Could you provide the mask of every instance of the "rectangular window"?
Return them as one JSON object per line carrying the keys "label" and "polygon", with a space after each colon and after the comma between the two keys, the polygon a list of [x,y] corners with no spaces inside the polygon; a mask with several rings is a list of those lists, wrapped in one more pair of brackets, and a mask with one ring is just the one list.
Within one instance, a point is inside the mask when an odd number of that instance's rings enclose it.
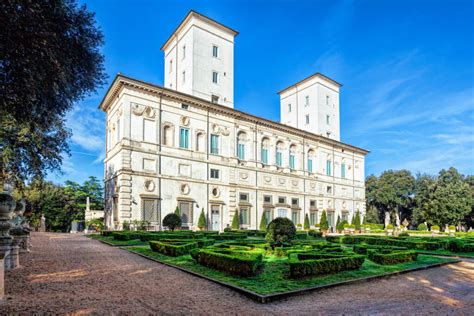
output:
{"label": "rectangular window", "polygon": [[281,152],[277,152],[276,155],[276,162],[277,166],[282,167],[282,154]]}
{"label": "rectangular window", "polygon": [[188,110],[189,109],[189,105],[187,104],[182,103],[181,108],[185,110]]}
{"label": "rectangular window", "polygon": [[294,155],[290,155],[289,157],[290,169],[294,170],[295,168],[295,157]]}
{"label": "rectangular window", "polygon": [[330,115],[326,115],[326,121],[327,125],[330,125]]}
{"label": "rectangular window", "polygon": [[310,123],[310,119],[309,114],[307,115],[305,115],[305,124],[309,124]]}
{"label": "rectangular window", "polygon": [[330,194],[332,193],[332,186],[327,186],[327,193]]}
{"label": "rectangular window", "polygon": [[241,202],[248,202],[248,194],[246,193],[240,193],[239,198]]}
{"label": "rectangular window", "polygon": [[218,58],[219,56],[219,50],[218,46],[213,45],[213,47],[212,51],[213,57]]}
{"label": "rectangular window", "polygon": [[215,179],[219,179],[219,170],[217,169],[210,169],[210,178]]}
{"label": "rectangular window", "polygon": [[238,156],[239,159],[241,160],[245,160],[245,148],[244,144],[238,144],[237,152]]}
{"label": "rectangular window", "polygon": [[188,226],[191,224],[192,226],[192,207],[190,202],[180,202],[179,205],[180,215],[181,213],[182,226]]}
{"label": "rectangular window", "polygon": [[281,204],[285,204],[286,202],[286,197],[279,197],[278,199],[278,203]]}
{"label": "rectangular window", "polygon": [[219,99],[219,97],[215,95],[212,95],[211,98],[211,102],[214,103],[218,103]]}
{"label": "rectangular window", "polygon": [[249,225],[249,212],[248,208],[240,208],[240,215],[239,213],[240,220],[240,224],[243,225]]}
{"label": "rectangular window", "polygon": [[211,153],[214,154],[219,154],[219,146],[218,148],[219,141],[219,137],[220,136],[211,134]]}
{"label": "rectangular window", "polygon": [[308,172],[312,173],[313,171],[313,163],[312,159],[308,159]]}
{"label": "rectangular window", "polygon": [[343,164],[345,163],[341,164],[341,177],[344,178],[346,177],[345,168],[345,164]]}
{"label": "rectangular window", "polygon": [[119,142],[120,141],[121,133],[120,126],[121,128],[121,122],[119,118],[117,121],[116,137],[116,142]]}
{"label": "rectangular window", "polygon": [[310,200],[310,207],[316,207],[316,200]]}
{"label": "rectangular window", "polygon": [[299,204],[299,199],[295,198],[292,198],[291,202],[292,204],[292,206],[298,206]]}
{"label": "rectangular window", "polygon": [[281,217],[286,218],[287,216],[287,210],[285,209],[278,209],[277,212],[278,213],[278,217]]}
{"label": "rectangular window", "polygon": [[306,96],[305,99],[305,106],[308,106],[309,104],[309,96]]}
{"label": "rectangular window", "polygon": [[186,80],[186,73],[184,70],[182,73],[182,83],[184,84]]}
{"label": "rectangular window", "polygon": [[268,164],[268,150],[263,148],[262,147],[261,154],[261,159],[263,164]]}
{"label": "rectangular window", "polygon": [[292,110],[292,108],[291,104],[288,104],[288,112],[291,112]]}
{"label": "rectangular window", "polygon": [[292,221],[295,225],[299,224],[299,211],[292,211]]}
{"label": "rectangular window", "polygon": [[271,204],[272,202],[272,196],[270,195],[264,195],[264,203],[267,204]]}
{"label": "rectangular window", "polygon": [[156,222],[158,221],[157,200],[153,199],[143,199],[142,202],[142,216],[143,220],[150,222]]}
{"label": "rectangular window", "polygon": [[219,75],[218,72],[213,71],[212,74],[212,82],[216,84],[217,84],[219,79]]}
{"label": "rectangular window", "polygon": [[265,208],[264,211],[265,221],[265,223],[268,227],[268,225],[272,219],[272,210],[269,208]]}
{"label": "rectangular window", "polygon": [[326,175],[330,176],[331,174],[331,160],[327,160],[326,165]]}
{"label": "rectangular window", "polygon": [[189,129],[185,128],[180,128],[180,138],[179,145],[180,143],[180,148],[183,148],[188,149],[189,147]]}
{"label": "rectangular window", "polygon": [[310,212],[310,218],[309,216],[310,224],[311,225],[316,225],[316,212]]}

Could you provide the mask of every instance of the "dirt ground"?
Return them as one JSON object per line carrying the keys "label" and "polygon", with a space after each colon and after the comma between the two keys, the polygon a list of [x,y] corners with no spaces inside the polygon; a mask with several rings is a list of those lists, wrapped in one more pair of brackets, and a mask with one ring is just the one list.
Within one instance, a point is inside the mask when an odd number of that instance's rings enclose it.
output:
{"label": "dirt ground", "polygon": [[32,253],[21,255],[21,268],[6,272],[6,299],[0,303],[0,314],[22,313],[91,314],[254,314],[427,314],[472,314],[474,310],[474,261],[465,261],[461,263],[402,275],[382,280],[340,287],[302,295],[267,304],[257,303],[229,289],[116,248],[108,246],[80,235],[48,233],[34,233],[32,240]]}

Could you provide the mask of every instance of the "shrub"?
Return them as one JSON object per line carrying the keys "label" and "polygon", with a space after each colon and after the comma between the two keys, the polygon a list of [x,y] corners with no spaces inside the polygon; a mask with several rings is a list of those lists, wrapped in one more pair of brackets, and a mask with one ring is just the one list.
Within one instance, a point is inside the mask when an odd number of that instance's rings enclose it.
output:
{"label": "shrub", "polygon": [[457,228],[453,225],[450,225],[449,228],[450,231],[455,231],[456,229]]}
{"label": "shrub", "polygon": [[122,225],[122,229],[125,231],[130,231],[130,222],[126,220],[124,221],[123,221]]}
{"label": "shrub", "polygon": [[431,226],[431,231],[440,231],[440,227],[438,225],[435,225]]}
{"label": "shrub", "polygon": [[180,217],[180,216],[175,213],[171,213],[171,214],[166,215],[163,220],[163,226],[165,226],[169,228],[172,232],[176,227],[180,227],[182,225],[182,221]]}
{"label": "shrub", "polygon": [[459,239],[452,239],[447,242],[446,249],[453,252],[474,252],[474,242],[470,242],[465,240]]}
{"label": "shrub", "polygon": [[341,232],[343,230],[343,226],[341,222],[340,216],[338,215],[336,223],[336,228],[337,232]]}
{"label": "shrub", "polygon": [[361,222],[360,215],[360,211],[356,211],[355,218],[353,219],[353,223],[351,223],[355,226],[354,228],[359,231],[361,228]]}
{"label": "shrub", "polygon": [[308,214],[305,214],[304,223],[304,230],[308,231],[310,229],[310,225],[309,218]]}
{"label": "shrub", "polygon": [[380,250],[403,251],[408,250],[408,249],[404,247],[388,246],[368,245],[362,244],[355,244],[353,247],[353,251],[356,253],[360,254],[364,254],[364,255],[368,253],[368,250],[375,250],[382,251]]}
{"label": "shrub", "polygon": [[292,221],[287,218],[277,217],[268,224],[267,231],[266,240],[269,245],[273,249],[278,246],[289,245],[294,238],[296,234],[296,230],[295,226]]}
{"label": "shrub", "polygon": [[387,253],[382,252],[379,250],[368,250],[368,259],[379,264],[384,265],[390,265],[397,264],[410,261],[415,261],[417,258],[417,251],[390,251]]}
{"label": "shrub", "polygon": [[392,224],[388,224],[387,227],[387,229],[394,229],[394,226]]}
{"label": "shrub", "polygon": [[180,256],[189,254],[192,249],[198,248],[198,243],[193,241],[184,241],[180,242],[176,241],[171,242],[153,241],[149,241],[150,247],[153,251],[161,253],[168,256]]}
{"label": "shrub", "polygon": [[403,232],[399,233],[398,237],[409,237],[410,235],[405,231],[401,231]]}
{"label": "shrub", "polygon": [[327,231],[329,227],[327,220],[327,217],[326,212],[327,211],[323,210],[320,221],[320,229],[323,231]]}
{"label": "shrub", "polygon": [[290,269],[290,277],[295,278],[317,275],[334,273],[347,270],[359,269],[362,265],[365,259],[365,257],[361,255],[355,255],[333,254],[314,252],[316,253],[298,253],[290,255],[290,259],[288,261]]}
{"label": "shrub", "polygon": [[264,231],[266,230],[266,221],[265,212],[263,212],[260,220],[259,230]]}
{"label": "shrub", "polygon": [[206,218],[204,213],[204,209],[202,207],[202,210],[200,216],[198,220],[198,227],[200,230],[204,230],[202,229],[206,228]]}
{"label": "shrub", "polygon": [[234,275],[246,277],[256,275],[263,262],[263,250],[250,250],[252,249],[237,251],[239,250],[214,248],[210,247],[190,252],[192,256],[199,264]]}
{"label": "shrub", "polygon": [[427,231],[428,229],[426,224],[422,223],[423,224],[419,224],[417,228],[418,231]]}
{"label": "shrub", "polygon": [[311,228],[308,232],[308,235],[314,238],[321,238],[322,236],[322,232],[317,231],[315,230],[311,230]]}
{"label": "shrub", "polygon": [[224,230],[224,232],[232,232],[232,228],[228,227],[225,227]]}
{"label": "shrub", "polygon": [[240,228],[239,221],[239,217],[238,210],[236,207],[235,211],[231,226],[232,229],[237,230]]}

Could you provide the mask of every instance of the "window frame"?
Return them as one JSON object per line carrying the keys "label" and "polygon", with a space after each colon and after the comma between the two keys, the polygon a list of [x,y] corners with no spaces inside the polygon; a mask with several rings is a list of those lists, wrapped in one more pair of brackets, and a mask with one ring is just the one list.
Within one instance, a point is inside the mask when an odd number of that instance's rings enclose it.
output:
{"label": "window frame", "polygon": [[[210,178],[213,179],[220,179],[220,171],[219,169],[211,168],[210,171]],[[217,176],[212,176],[215,175]]]}
{"label": "window frame", "polygon": [[210,135],[211,140],[210,153],[212,154],[219,155],[219,135],[213,134]]}
{"label": "window frame", "polygon": [[[180,127],[180,128],[179,147],[182,149],[189,149],[190,142],[189,141],[189,132],[190,132],[189,128],[184,127]],[[183,130],[184,132],[184,139],[182,139],[183,135]]]}

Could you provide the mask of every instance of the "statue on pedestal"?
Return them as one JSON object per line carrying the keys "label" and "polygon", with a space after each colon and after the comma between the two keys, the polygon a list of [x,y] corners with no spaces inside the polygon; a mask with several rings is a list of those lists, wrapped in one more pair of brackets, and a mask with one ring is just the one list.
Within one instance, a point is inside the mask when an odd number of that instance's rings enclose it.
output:
{"label": "statue on pedestal", "polygon": [[46,232],[46,226],[45,222],[46,220],[44,214],[42,214],[40,222],[41,223],[40,226],[40,230],[38,231],[42,232]]}

